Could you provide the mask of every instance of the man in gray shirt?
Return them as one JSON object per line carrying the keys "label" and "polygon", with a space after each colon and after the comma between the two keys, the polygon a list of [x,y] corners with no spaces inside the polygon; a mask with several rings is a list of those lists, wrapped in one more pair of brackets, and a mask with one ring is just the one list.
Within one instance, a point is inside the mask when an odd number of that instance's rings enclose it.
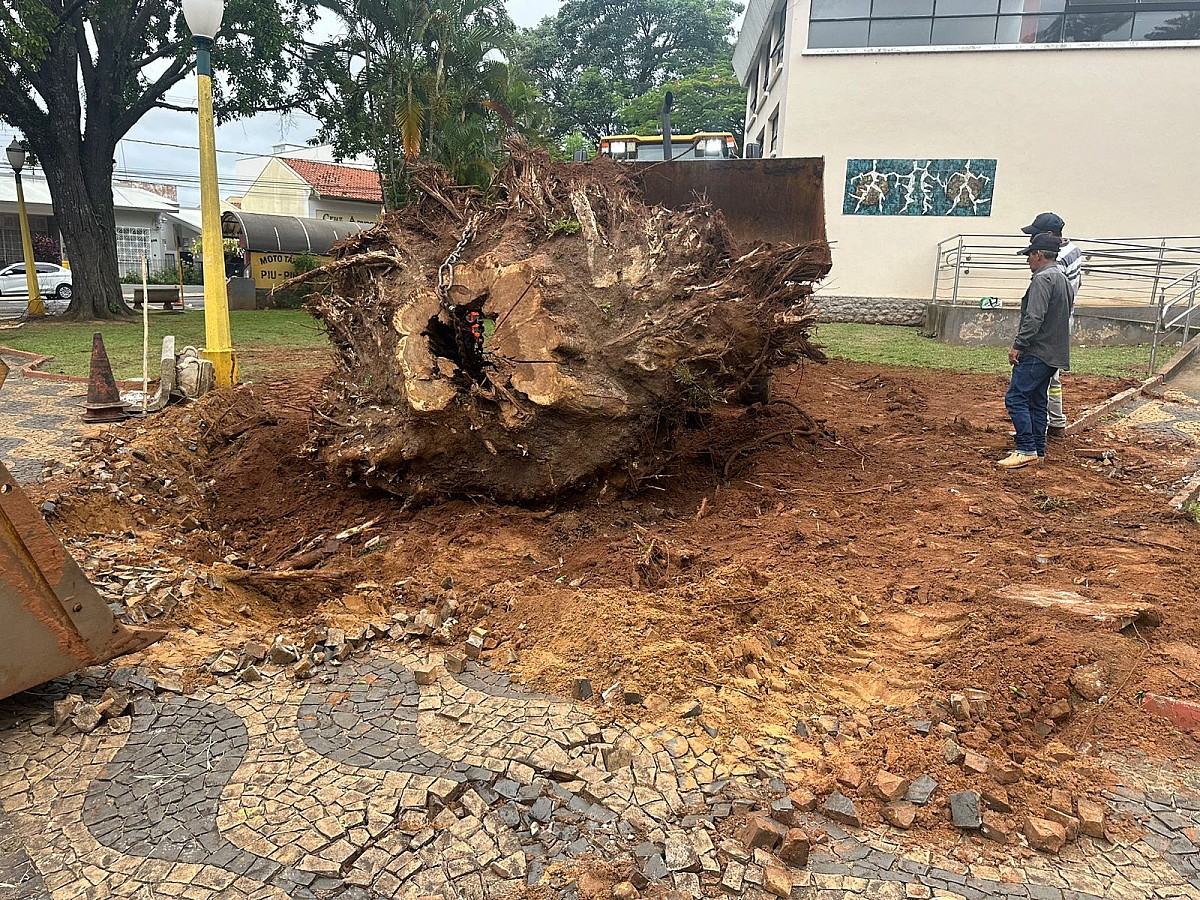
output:
{"label": "man in gray shirt", "polygon": [[1032,275],[1030,285],[1022,300],[1018,332],[1009,353],[1009,361],[1013,368],[1010,387],[1004,399],[1015,429],[1016,450],[997,465],[1010,469],[1038,463],[1045,456],[1047,431],[1047,390],[1056,370],[1069,368],[1069,320],[1072,294],[1065,275],[1056,261],[1061,241],[1045,232],[1032,238],[1029,246],[1018,253],[1026,256]]}
{"label": "man in gray shirt", "polygon": [[[1063,236],[1065,224],[1062,218],[1053,212],[1045,212],[1036,216],[1031,224],[1021,229],[1023,233],[1031,237],[1044,232],[1050,232],[1061,241],[1056,262],[1066,276],[1071,292],[1072,308],[1082,283],[1082,253],[1074,243]],[[1062,439],[1065,435],[1065,429],[1068,423],[1064,410],[1061,372],[1056,372],[1051,381],[1048,392],[1048,439]]]}

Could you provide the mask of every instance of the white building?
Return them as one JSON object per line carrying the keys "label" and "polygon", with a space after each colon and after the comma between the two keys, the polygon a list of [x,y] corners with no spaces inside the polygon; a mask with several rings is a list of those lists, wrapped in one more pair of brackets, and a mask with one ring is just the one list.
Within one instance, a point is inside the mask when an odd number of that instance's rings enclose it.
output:
{"label": "white building", "polygon": [[[123,182],[113,182],[118,263],[121,274],[140,272],[143,253],[147,256],[152,270],[175,267],[175,230],[171,216],[180,210],[171,185],[139,185]],[[0,265],[22,260],[22,246],[15,183],[12,177],[0,177]],[[32,234],[48,234],[62,246],[47,181],[39,175],[24,173],[22,179]]]}
{"label": "white building", "polygon": [[1194,97],[1200,74],[1200,1],[1165,0],[750,0],[734,57],[735,70],[748,92],[746,140],[761,143],[765,156],[824,157],[827,230],[834,247],[834,268],[822,292],[841,296],[927,298],[932,294],[936,242],[960,233],[1015,234],[1039,212],[1052,209],[1066,220],[1068,234],[1102,237],[1197,234],[1200,223],[1189,182],[1200,128]]}

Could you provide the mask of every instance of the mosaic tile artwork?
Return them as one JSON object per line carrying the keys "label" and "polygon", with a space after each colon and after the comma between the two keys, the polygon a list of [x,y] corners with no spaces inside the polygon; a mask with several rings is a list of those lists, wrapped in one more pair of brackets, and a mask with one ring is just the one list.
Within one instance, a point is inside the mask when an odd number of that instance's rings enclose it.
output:
{"label": "mosaic tile artwork", "polygon": [[997,163],[995,159],[852,159],[848,159],[843,210],[844,215],[929,216],[990,216]]}

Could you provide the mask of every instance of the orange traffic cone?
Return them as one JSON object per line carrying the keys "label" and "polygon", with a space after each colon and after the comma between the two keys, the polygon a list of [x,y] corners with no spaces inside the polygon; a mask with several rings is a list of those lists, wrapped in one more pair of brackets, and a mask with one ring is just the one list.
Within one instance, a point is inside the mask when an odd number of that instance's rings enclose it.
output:
{"label": "orange traffic cone", "polygon": [[93,423],[117,422],[127,419],[126,405],[120,398],[119,392],[103,342],[101,333],[94,333],[87,397],[82,421]]}

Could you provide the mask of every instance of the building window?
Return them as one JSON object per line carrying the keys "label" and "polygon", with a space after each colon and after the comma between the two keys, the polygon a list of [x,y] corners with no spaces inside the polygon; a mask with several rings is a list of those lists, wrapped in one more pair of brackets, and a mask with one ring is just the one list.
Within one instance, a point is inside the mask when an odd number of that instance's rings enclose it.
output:
{"label": "building window", "polygon": [[759,63],[757,57],[751,71],[752,71],[752,76],[750,80],[750,97],[749,104],[751,114],[758,108],[759,92],[759,80],[758,76],[759,68]]}
{"label": "building window", "polygon": [[772,157],[776,155],[778,147],[779,130],[778,125],[779,111],[777,108],[769,119],[769,129],[770,139],[769,152]]}
{"label": "building window", "polygon": [[786,2],[778,15],[776,28],[777,36],[770,55],[770,64],[772,68],[782,64],[783,60],[786,29],[786,23],[788,6]]}
{"label": "building window", "polygon": [[[125,227],[116,227],[116,235],[118,267],[122,275],[141,272],[143,256],[150,258],[150,230],[145,228]],[[152,266],[154,260],[150,260]]]}
{"label": "building window", "polygon": [[1159,40],[1200,40],[1200,0],[811,0],[808,48],[812,49],[839,48],[1150,41]]}

